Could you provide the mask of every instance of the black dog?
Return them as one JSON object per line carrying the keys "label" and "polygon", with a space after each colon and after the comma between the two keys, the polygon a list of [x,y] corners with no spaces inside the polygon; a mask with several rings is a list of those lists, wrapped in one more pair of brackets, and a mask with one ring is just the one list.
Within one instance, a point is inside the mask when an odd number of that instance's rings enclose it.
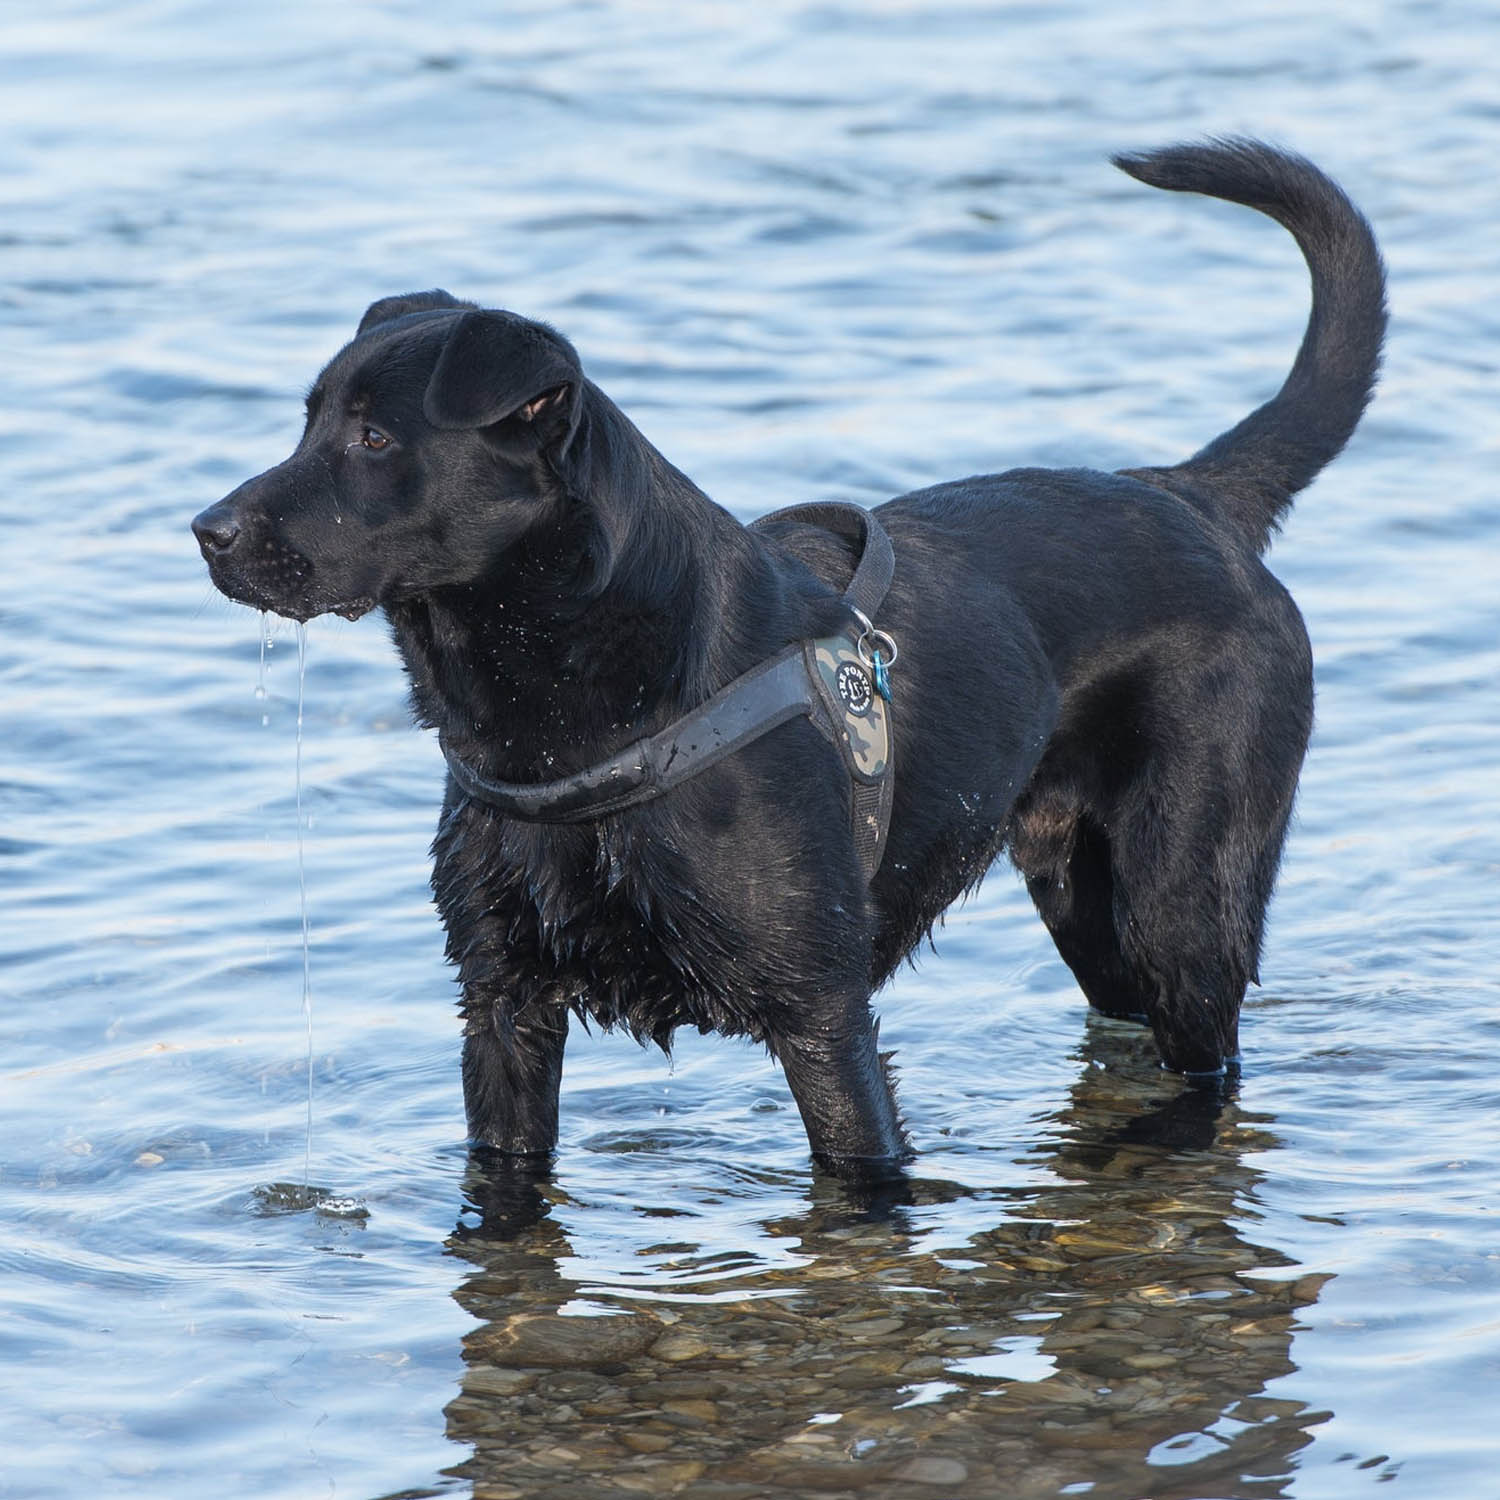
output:
{"label": "black dog", "polygon": [[[217,587],[234,599],[293,618],[385,610],[411,679],[417,716],[440,731],[452,770],[435,843],[434,889],[463,987],[465,1097],[472,1140],[502,1153],[545,1158],[556,1142],[559,1077],[570,1010],[666,1045],[680,1024],[763,1040],[782,1063],[817,1159],[841,1169],[899,1160],[907,1150],[870,1013],[870,994],[1006,849],[1089,1002],[1106,1014],[1149,1022],[1167,1067],[1198,1075],[1234,1067],[1238,1009],[1250,980],[1312,718],[1311,652],[1299,611],[1259,558],[1291,499],[1343,447],[1370,396],[1384,332],[1383,271],[1369,227],[1337,187],[1304,159],[1233,140],[1121,158],[1117,165],[1148,184],[1246,203],[1293,233],[1312,270],[1313,310],[1297,360],[1280,393],[1184,464],[1122,472],[1020,470],[941,485],[883,504],[867,551],[880,573],[881,527],[894,545],[894,576],[873,624],[841,594],[860,555],[837,508],[748,529],[703,496],[586,377],[571,345],[546,326],[432,291],[378,301],[311,390],[305,434],[293,456],[202,513],[193,526]],[[690,776],[649,784],[692,736],[724,729],[693,711],[767,661],[810,700],[767,731],[698,757]],[[842,640],[845,730],[890,688],[894,778],[870,779],[850,765],[836,711],[814,706],[798,642]]]}

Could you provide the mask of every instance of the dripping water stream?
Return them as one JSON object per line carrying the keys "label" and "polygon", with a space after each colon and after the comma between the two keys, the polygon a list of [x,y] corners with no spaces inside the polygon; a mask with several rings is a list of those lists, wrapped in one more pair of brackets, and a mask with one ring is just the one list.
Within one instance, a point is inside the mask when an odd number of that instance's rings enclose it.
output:
{"label": "dripping water stream", "polygon": [[[296,852],[301,944],[302,1008],[305,1038],[305,1120],[302,1180],[275,1182],[255,1188],[255,1197],[261,1212],[272,1214],[291,1213],[313,1210],[321,1216],[360,1220],[369,1216],[362,1200],[354,1196],[336,1196],[324,1188],[311,1185],[311,1149],[313,1122],[314,1065],[310,948],[310,917],[306,872],[306,821],[303,805],[303,749],[307,651],[306,623],[297,623],[298,676],[296,713],[295,784]],[[269,616],[262,614],[257,698],[267,700],[267,655],[274,647]],[[263,712],[262,723],[269,723],[269,713]]]}
{"label": "dripping water stream", "polygon": [[267,664],[268,652],[273,646],[270,635],[270,614],[262,609],[260,613],[259,644],[259,663],[255,696],[261,707],[261,724],[263,728],[269,725],[269,714],[266,701],[267,697]]}
{"label": "dripping water stream", "polygon": [[302,758],[306,660],[306,624],[299,621],[297,625],[298,677],[295,766],[298,882],[302,953],[302,1006],[305,1029],[306,1059],[306,1128],[305,1132],[303,1186],[310,1191],[310,1158],[313,1111],[313,1033],[310,973],[310,928],[305,866],[304,827],[302,800]]}

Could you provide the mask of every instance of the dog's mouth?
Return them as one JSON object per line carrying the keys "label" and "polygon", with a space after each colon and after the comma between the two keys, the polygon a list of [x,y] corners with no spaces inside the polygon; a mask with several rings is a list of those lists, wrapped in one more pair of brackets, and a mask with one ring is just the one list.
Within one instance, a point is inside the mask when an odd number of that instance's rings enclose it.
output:
{"label": "dog's mouth", "polygon": [[290,548],[272,546],[243,560],[214,555],[207,546],[203,549],[213,584],[223,594],[233,601],[301,623],[328,612],[354,622],[375,609],[379,600],[368,594],[342,596],[326,593],[318,586],[313,563]]}
{"label": "dog's mouth", "polygon": [[237,602],[302,624],[323,614],[333,614],[350,621],[356,621],[372,611],[379,602],[373,596],[359,596],[343,599],[320,599],[315,591],[300,597],[290,597],[270,590],[254,579],[221,579],[211,566],[214,584],[225,596]]}
{"label": "dog's mouth", "polygon": [[349,621],[356,621],[375,608],[378,601],[368,596],[336,603],[327,603],[310,600],[305,602],[274,601],[230,594],[237,601],[299,623],[304,623],[321,615],[332,614]]}

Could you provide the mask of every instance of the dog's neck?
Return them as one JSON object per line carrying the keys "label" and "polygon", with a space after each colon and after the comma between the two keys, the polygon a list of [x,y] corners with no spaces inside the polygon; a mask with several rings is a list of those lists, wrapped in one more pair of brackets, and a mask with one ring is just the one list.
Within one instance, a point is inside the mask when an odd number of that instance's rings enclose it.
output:
{"label": "dog's neck", "polygon": [[385,608],[408,671],[418,720],[441,731],[453,751],[480,773],[515,780],[549,780],[588,765],[643,734],[654,732],[783,644],[819,629],[834,609],[834,596],[719,507],[667,462],[601,394],[593,389],[576,442],[584,481],[553,495],[548,516],[472,586],[430,592]]}

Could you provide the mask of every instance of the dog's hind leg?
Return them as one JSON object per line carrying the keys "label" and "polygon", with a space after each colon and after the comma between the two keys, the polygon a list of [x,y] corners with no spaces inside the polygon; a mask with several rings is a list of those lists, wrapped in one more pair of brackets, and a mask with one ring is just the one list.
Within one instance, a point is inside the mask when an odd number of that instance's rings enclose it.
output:
{"label": "dog's hind leg", "polygon": [[1061,954],[1093,1007],[1106,1014],[1150,1023],[1165,1065],[1179,1072],[1213,1074],[1234,1063],[1239,1010],[1247,984],[1255,978],[1265,911],[1271,893],[1310,719],[1310,694],[1288,679],[1279,703],[1258,716],[1220,717],[1221,736],[1206,744],[1194,741],[1181,723],[1159,725],[1150,750],[1106,794],[1096,785],[1087,799],[1076,782],[1045,765],[1012,816],[1010,851]]}
{"label": "dog's hind leg", "polygon": [[[1172,826],[1122,827],[1114,867],[1121,888],[1118,904],[1122,957],[1155,986],[1155,997],[1147,1014],[1165,1065],[1183,1073],[1216,1073],[1236,1062],[1238,1015],[1248,983],[1256,980],[1263,927],[1288,820],[1299,754],[1287,777],[1284,798],[1275,805],[1257,807],[1255,797],[1228,775],[1194,807],[1176,810]],[[1153,863],[1135,865],[1145,848]]]}
{"label": "dog's hind leg", "polygon": [[1231,653],[1178,673],[1170,713],[1159,716],[1135,775],[1111,800],[1111,866],[1116,887],[1116,927],[1124,959],[1156,987],[1149,1018],[1166,1066],[1187,1073],[1213,1073],[1235,1063],[1239,1012],[1248,983],[1256,981],[1264,924],[1312,723],[1312,663],[1301,619],[1280,591],[1269,595],[1258,627],[1233,640]]}
{"label": "dog's hind leg", "polygon": [[1166,1066],[1187,1073],[1216,1073],[1235,1056],[1237,1014],[1247,975],[1243,961],[1226,951],[1214,894],[1192,875],[1180,880],[1170,866],[1152,866],[1143,847],[1157,831],[1116,826],[1110,838],[1088,812],[1079,810],[1044,843],[1035,837],[1035,808],[1028,840],[1013,836],[1012,854],[1026,878],[1029,892],[1059,951],[1092,1007],[1107,1016],[1150,1024]]}
{"label": "dog's hind leg", "polygon": [[1154,983],[1124,956],[1116,928],[1116,894],[1109,841],[1089,816],[1079,813],[1071,819],[1071,836],[1055,843],[1045,860],[1033,845],[1024,872],[1028,891],[1062,958],[1073,973],[1091,1007],[1112,1018],[1149,1023],[1155,999]]}
{"label": "dog's hind leg", "polygon": [[560,1006],[538,1006],[514,1017],[501,1006],[470,1013],[463,1044],[462,1077],[470,1143],[514,1156],[545,1157],[555,1149],[558,1131],[558,1100],[568,1022],[566,1009]]}

